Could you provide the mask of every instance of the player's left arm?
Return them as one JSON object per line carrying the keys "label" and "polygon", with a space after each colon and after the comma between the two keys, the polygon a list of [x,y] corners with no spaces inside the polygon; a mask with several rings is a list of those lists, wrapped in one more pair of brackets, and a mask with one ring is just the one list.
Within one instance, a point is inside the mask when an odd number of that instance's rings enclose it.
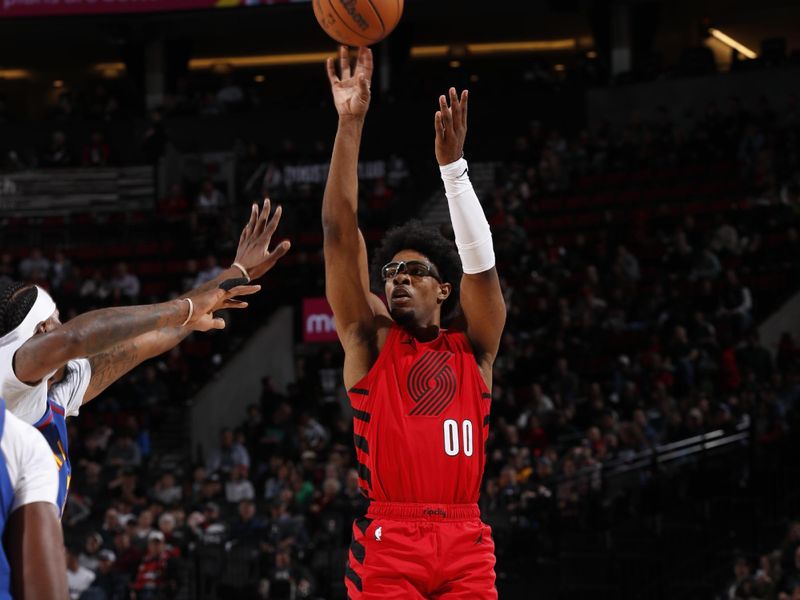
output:
{"label": "player's left arm", "polygon": [[435,151],[445,188],[452,223],[464,274],[461,281],[461,304],[464,315],[466,334],[471,343],[485,381],[490,387],[493,363],[498,351],[506,317],[506,307],[497,272],[490,228],[482,208],[469,179],[467,162],[463,157],[463,149],[467,128],[468,93],[465,89],[459,98],[454,87],[449,89],[449,101],[443,94],[439,99],[439,110],[435,115]]}
{"label": "player's left arm", "polygon": [[[257,204],[253,204],[249,220],[242,230],[234,261],[231,266],[216,278],[181,296],[189,298],[217,287],[225,280],[246,276],[250,282],[259,278],[274,267],[278,261],[290,248],[289,241],[283,241],[270,251],[270,244],[281,218],[282,210],[279,205],[270,219],[271,200],[266,198],[260,211]],[[105,352],[89,357],[91,380],[83,397],[84,404],[90,401],[124,375],[143,362],[167,352],[182,342],[193,330],[187,327],[174,327],[151,331],[113,347]],[[248,303],[239,301],[229,304],[228,308],[246,308]]]}

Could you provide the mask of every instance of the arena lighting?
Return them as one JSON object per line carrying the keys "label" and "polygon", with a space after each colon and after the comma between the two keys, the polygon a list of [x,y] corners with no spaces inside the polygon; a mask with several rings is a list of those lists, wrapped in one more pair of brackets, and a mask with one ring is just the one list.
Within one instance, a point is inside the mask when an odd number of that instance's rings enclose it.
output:
{"label": "arena lighting", "polygon": [[30,78],[32,75],[30,71],[22,69],[0,69],[0,79],[11,80],[17,80]]}
{"label": "arena lighting", "polygon": [[[533,52],[544,52],[575,49],[579,43],[573,37],[564,39],[544,40],[534,40],[511,42],[472,43],[466,45],[467,54],[483,55],[487,54]],[[411,56],[416,58],[439,57],[448,55],[451,51],[451,47],[446,45],[434,45],[430,46],[417,46],[411,48]]]}
{"label": "arena lighting", "polygon": [[573,38],[566,39],[544,40],[535,40],[516,42],[507,42],[485,43],[467,44],[467,48],[470,53],[475,54],[514,53],[515,52],[542,52],[562,50],[569,50],[577,48],[577,41]]}
{"label": "arena lighting", "polygon": [[108,62],[104,63],[98,63],[92,66],[92,70],[96,71],[105,78],[110,79],[117,78],[125,72],[126,68],[124,63],[120,62]]}
{"label": "arena lighting", "polygon": [[[194,58],[189,61],[189,69],[194,70],[212,69],[216,65],[225,65],[242,68],[302,64],[312,64],[321,62],[331,55],[330,51],[307,53],[218,57]],[[466,44],[467,54],[483,55],[499,53],[532,52],[542,52],[574,49],[578,46],[576,38],[550,40],[534,40],[515,42],[501,42]],[[410,55],[415,58],[440,57],[447,56],[451,51],[451,46],[447,45],[413,46]]]}
{"label": "arena lighting", "polygon": [[731,48],[737,51],[748,59],[755,59],[758,55],[753,51],[726,34],[715,28],[709,28],[708,32],[711,36]]}
{"label": "arena lighting", "polygon": [[411,48],[411,56],[415,58],[437,57],[446,56],[450,51],[450,46],[446,45],[435,45],[431,46],[417,46]]}
{"label": "arena lighting", "polygon": [[233,67],[251,67],[276,66],[298,64],[308,64],[321,62],[332,55],[331,51],[312,53],[239,56],[223,57],[197,58],[190,59],[188,67],[192,70],[200,70],[213,68],[215,65],[224,64]]}

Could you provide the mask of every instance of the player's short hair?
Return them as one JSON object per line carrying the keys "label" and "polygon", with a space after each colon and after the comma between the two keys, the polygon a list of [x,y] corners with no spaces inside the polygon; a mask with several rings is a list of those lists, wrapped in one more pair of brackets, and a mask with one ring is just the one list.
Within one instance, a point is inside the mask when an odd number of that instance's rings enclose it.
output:
{"label": "player's short hair", "polygon": [[6,335],[20,325],[32,308],[38,296],[38,289],[33,285],[21,282],[17,282],[7,279],[0,279],[0,337]]}
{"label": "player's short hair", "polygon": [[462,265],[454,242],[448,239],[438,228],[425,224],[418,220],[412,220],[402,225],[390,229],[383,238],[380,245],[373,254],[371,273],[372,284],[375,291],[384,291],[384,283],[381,277],[381,269],[401,250],[414,250],[426,256],[436,267],[443,282],[452,284],[452,292],[442,306],[442,321],[454,318],[459,311],[460,281]]}

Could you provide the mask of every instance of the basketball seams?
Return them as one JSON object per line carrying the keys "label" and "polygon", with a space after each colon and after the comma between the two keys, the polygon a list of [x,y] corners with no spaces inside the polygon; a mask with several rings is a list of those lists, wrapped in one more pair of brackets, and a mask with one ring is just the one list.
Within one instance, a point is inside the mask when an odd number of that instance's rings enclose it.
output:
{"label": "basketball seams", "polygon": [[381,26],[381,35],[385,34],[386,30],[386,27],[382,16],[378,10],[375,6],[372,0],[366,0],[372,9],[376,16]]}
{"label": "basketball seams", "polygon": [[[333,0],[328,0],[328,4],[336,15],[338,20],[344,27],[364,40],[368,40],[366,45],[371,44],[376,42],[373,40],[364,35],[362,32],[355,29],[348,24],[346,19],[339,13],[334,4]],[[350,18],[348,14],[347,19]]]}

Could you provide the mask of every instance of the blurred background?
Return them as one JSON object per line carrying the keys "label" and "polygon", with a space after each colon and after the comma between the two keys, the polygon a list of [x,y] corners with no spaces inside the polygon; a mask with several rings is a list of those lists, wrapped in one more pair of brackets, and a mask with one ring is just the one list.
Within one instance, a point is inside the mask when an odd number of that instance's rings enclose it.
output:
{"label": "blurred background", "polygon": [[[495,368],[491,431],[480,509],[494,532],[501,599],[800,599],[800,470],[797,433],[800,374],[800,4],[787,1],[542,0],[477,2],[407,0],[403,20],[387,41],[374,46],[377,68],[360,167],[360,222],[371,247],[391,225],[412,217],[447,226],[448,215],[433,153],[432,118],[438,95],[451,86],[470,88],[470,127],[466,149],[474,184],[489,216],[509,311],[508,326]],[[212,278],[230,264],[251,203],[268,195],[285,209],[279,235],[292,238],[293,250],[264,280],[265,289],[248,311],[229,316],[225,332],[190,337],[179,348],[144,365],[87,406],[70,424],[73,481],[64,520],[72,598],[86,600],[137,598],[341,599],[352,519],[365,508],[357,486],[350,410],[341,379],[342,357],[324,295],[319,209],[337,119],[322,61],[337,48],[315,22],[310,2],[175,0],[62,1],[6,0],[0,7],[0,275],[37,282],[51,290],[65,318],[93,308],[164,300]],[[144,581],[158,581],[156,595],[144,591]]]}

